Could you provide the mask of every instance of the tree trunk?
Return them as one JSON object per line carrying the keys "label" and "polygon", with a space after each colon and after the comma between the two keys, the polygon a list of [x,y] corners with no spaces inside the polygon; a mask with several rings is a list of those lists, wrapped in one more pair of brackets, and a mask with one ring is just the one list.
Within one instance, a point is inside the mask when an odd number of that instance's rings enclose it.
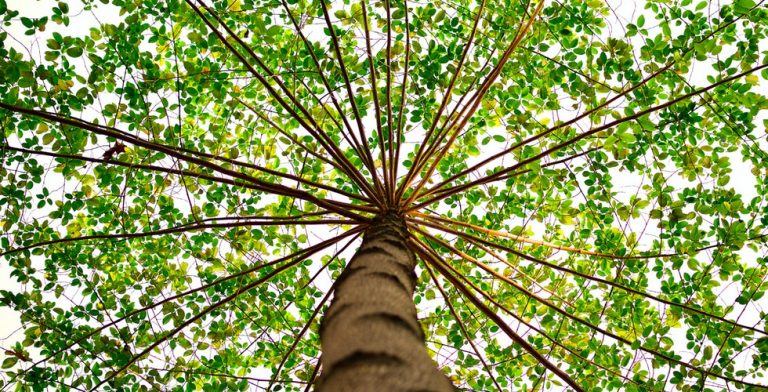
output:
{"label": "tree trunk", "polygon": [[386,214],[376,218],[366,232],[361,246],[337,281],[333,300],[325,315],[320,327],[322,374],[317,381],[317,390],[323,392],[412,391],[455,391],[454,387],[426,352],[423,331],[418,321],[415,306],[412,298],[416,283],[414,254],[406,245],[408,233],[402,218],[393,214]]}

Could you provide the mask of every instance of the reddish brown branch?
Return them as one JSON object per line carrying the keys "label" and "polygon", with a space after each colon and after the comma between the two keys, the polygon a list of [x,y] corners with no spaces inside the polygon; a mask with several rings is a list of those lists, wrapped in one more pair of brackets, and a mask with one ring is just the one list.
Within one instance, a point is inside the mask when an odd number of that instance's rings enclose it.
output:
{"label": "reddish brown branch", "polygon": [[269,267],[290,259],[303,256],[306,258],[340,241],[345,238],[363,231],[364,227],[358,226],[338,236],[280,258],[270,262],[255,266],[204,285],[183,292],[163,299],[157,302],[129,312],[122,316],[89,332],[76,340],[72,343],[56,351],[42,359],[34,363],[28,370],[37,366],[81,343],[100,332],[128,318],[156,307],[194,293],[202,291],[230,280],[250,274],[264,268]]}
{"label": "reddish brown branch", "polygon": [[[461,237],[469,241],[475,241],[482,244],[511,253],[528,261],[595,282],[604,284],[674,307],[678,308],[732,325],[764,335],[768,334],[760,329],[736,323],[727,319],[684,304],[678,303],[623,285],[619,283],[580,272],[531,256],[513,248],[494,243],[488,240],[440,225],[425,221],[413,221],[416,223],[431,227],[441,231]],[[716,244],[694,250],[697,252],[721,246],[723,244]],[[676,254],[661,255],[661,257],[667,257],[676,256]],[[768,235],[763,235],[758,238],[764,238]],[[635,256],[643,259],[646,256]]]}
{"label": "reddish brown branch", "polygon": [[448,269],[438,257],[429,251],[429,247],[412,237],[407,240],[414,251],[420,255],[426,266],[431,265],[436,269],[476,307],[504,331],[507,336],[520,346],[537,361],[547,369],[551,371],[564,381],[576,391],[584,392],[584,389],[579,386],[571,377],[552,363],[540,353],[529,343],[508,326],[501,318],[486,305],[471,293],[469,289],[448,271]]}
{"label": "reddish brown branch", "polygon": [[[661,104],[611,122],[582,133],[566,141],[560,143],[533,156],[520,161],[513,165],[497,172],[489,176],[460,185],[448,188],[441,194],[428,199],[421,203],[409,207],[407,211],[417,210],[426,206],[473,187],[490,183],[499,180],[499,178],[516,170],[575,143],[587,137],[625,122],[634,120],[654,112],[668,107],[713,89],[719,86],[730,82],[749,74],[763,69],[768,68],[768,64],[764,64],[748,70],[731,76],[710,85]],[[445,181],[418,197],[421,197],[434,192],[441,184],[445,185]]]}

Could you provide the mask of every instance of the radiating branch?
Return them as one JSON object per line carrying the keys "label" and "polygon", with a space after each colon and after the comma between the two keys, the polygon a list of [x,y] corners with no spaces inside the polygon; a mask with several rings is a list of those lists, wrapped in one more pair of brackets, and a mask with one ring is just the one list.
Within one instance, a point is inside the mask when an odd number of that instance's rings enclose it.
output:
{"label": "radiating branch", "polygon": [[[416,223],[431,227],[453,235],[459,236],[469,241],[475,241],[484,245],[508,252],[531,262],[565,273],[599,283],[600,283],[668,305],[674,307],[693,313],[729,324],[743,329],[748,330],[764,335],[768,335],[768,333],[757,328],[746,325],[738,324],[721,316],[714,315],[703,310],[662,298],[622,284],[617,282],[593,276],[534,257],[508,246],[500,245],[488,240],[440,225],[425,221],[416,221]],[[717,245],[711,245],[694,250],[694,252],[698,252],[718,247],[723,245],[719,244]],[[675,256],[676,254],[660,255],[660,257],[666,257]],[[765,238],[768,234],[759,237]]]}
{"label": "radiating branch", "polygon": [[290,355],[294,352],[298,344],[320,311],[322,307],[327,301],[330,296],[333,292],[333,287],[331,287],[319,302],[310,316],[298,334],[293,337],[293,342],[288,350],[283,356],[276,369],[268,387],[267,390],[271,390],[274,382],[279,379],[279,376],[285,363]]}
{"label": "radiating branch", "polygon": [[[641,87],[670,69],[676,64],[677,60],[673,60],[663,66],[636,84],[609,99],[597,106],[563,123],[554,126],[538,134],[532,136],[498,153],[492,155],[469,168],[462,171],[442,181],[434,186],[429,190],[418,195],[415,199],[421,198],[433,193],[449,184],[457,179],[464,177],[470,173],[478,170],[482,167],[495,160],[519,148],[543,137],[559,129],[565,128],[590,115],[606,107],[617,100],[622,98]],[[745,13],[731,20],[724,23],[696,43],[704,42],[714,36],[715,34],[736,22],[749,13]],[[695,45],[691,45],[682,52],[681,57],[685,56],[694,49]],[[753,8],[760,6],[766,0],[763,0]]]}
{"label": "radiating branch", "polygon": [[265,276],[237,289],[234,293],[206,307],[170,331],[166,333],[160,338],[156,340],[140,352],[132,357],[124,364],[100,381],[94,386],[93,390],[98,390],[100,386],[114,378],[150,352],[162,343],[171,338],[179,332],[203,317],[215,310],[235,300],[241,295],[267,281],[278,274],[298,264],[307,258],[308,253],[299,257],[295,260],[277,268]]}
{"label": "radiating branch", "polygon": [[364,217],[340,207],[334,203],[319,198],[307,192],[295,189],[279,184],[274,184],[237,171],[225,168],[203,159],[186,155],[174,147],[156,143],[136,137],[112,127],[101,126],[68,116],[37,110],[24,108],[0,102],[0,108],[14,112],[33,116],[54,122],[79,128],[99,135],[111,137],[153,151],[160,152],[172,157],[248,182],[259,190],[284,196],[293,197],[310,202],[320,207],[352,219],[364,221]]}
{"label": "radiating branch", "polygon": [[148,237],[191,232],[214,228],[230,228],[252,226],[272,226],[295,225],[345,225],[354,224],[355,222],[350,220],[330,219],[324,220],[268,220],[222,223],[186,224],[176,227],[144,232],[126,233],[101,234],[89,235],[77,237],[69,237],[50,240],[8,250],[0,253],[0,257],[45,246],[57,244],[104,239],[128,239]]}
{"label": "radiating branch", "polygon": [[[383,175],[383,194],[388,201],[389,185],[387,179],[387,165],[385,145],[381,119],[381,111],[377,84],[376,69],[371,46],[370,27],[368,21],[368,15],[367,11],[366,0],[361,0],[359,4],[361,5],[365,42],[365,48],[368,59],[369,67],[369,75],[371,87],[371,96],[374,106],[375,124],[377,132],[377,136],[380,152],[380,156]],[[377,171],[371,174],[377,176]]]}
{"label": "radiating branch", "polygon": [[[405,37],[406,41],[405,48],[404,70],[401,85],[401,89],[400,104],[396,134],[396,145],[395,156],[393,164],[393,173],[392,175],[394,187],[393,188],[397,189],[397,182],[402,142],[403,141],[404,111],[406,99],[407,84],[409,71],[409,64],[411,52],[409,11],[408,6],[408,0],[403,0],[405,27]],[[393,201],[400,202],[396,192],[393,196]]]}
{"label": "radiating branch", "polygon": [[[419,146],[410,169],[407,173],[405,179],[397,191],[396,195],[398,200],[412,181],[414,176],[420,171],[423,166],[422,161],[428,159],[431,155],[433,151],[433,146],[437,145],[440,140],[435,140],[431,146],[429,143],[442,115],[452,96],[454,86],[460,74],[468,53],[474,41],[474,38],[485,7],[485,0],[481,0],[481,3],[475,17],[469,37],[464,45],[459,61],[446,89],[443,95],[443,98],[430,126],[426,133],[422,142]],[[429,145],[425,155],[424,147]]]}
{"label": "radiating branch", "polygon": [[491,379],[499,392],[503,390],[499,385],[485,359],[480,353],[477,347],[468,331],[451,302],[449,297],[439,283],[436,276],[431,269],[427,267],[426,269],[432,279],[433,282],[440,292],[446,305],[447,305],[450,311],[457,323],[464,337],[469,343],[478,359],[479,359],[490,379]]}
{"label": "radiating branch", "polygon": [[[562,142],[535,155],[520,161],[489,176],[460,185],[448,188],[445,192],[412,206],[408,208],[408,211],[416,210],[471,188],[497,181],[504,175],[514,172],[519,169],[542,158],[571,145],[587,137],[597,133],[614,127],[625,122],[632,121],[649,114],[669,107],[677,103],[699,95],[722,85],[763,69],[768,68],[768,64],[763,64],[743,72],[730,76],[708,86],[694,91],[663,103],[613,121],[598,127],[593,128],[570,139]],[[437,186],[429,190],[433,193]]]}
{"label": "radiating branch", "polygon": [[[344,62],[340,44],[330,17],[325,0],[320,1],[322,11],[326,25],[330,33],[335,55],[346,87],[350,104],[353,110],[358,127],[359,134],[367,159],[372,163],[374,162],[369,144],[365,132],[360,113],[357,106],[346,66]],[[371,174],[375,187],[380,190],[383,189],[375,169]]]}
{"label": "radiating branch", "polygon": [[[443,262],[443,265],[449,270],[460,280],[464,281],[465,287],[470,287],[499,309],[514,318],[520,323],[531,329],[545,338],[555,345],[566,351],[576,358],[586,363],[601,369],[618,377],[626,381],[642,387],[644,385],[626,377],[619,373],[605,366],[599,364],[582,356],[579,352],[565,345],[556,339],[552,337],[546,332],[527,321],[510,310],[483,290],[471,282],[448,263]],[[432,254],[434,258],[439,259],[438,255],[434,251],[421,241],[417,239],[417,241]]]}
{"label": "radiating branch", "polygon": [[[547,300],[529,292],[524,294],[565,317],[569,319],[615,340],[627,346],[634,346],[633,342],[615,333],[606,330],[590,322],[585,319],[572,314],[558,307]],[[640,350],[671,363],[679,365],[694,371],[700,374],[705,374],[716,377],[720,379],[749,386],[756,388],[768,388],[767,386],[736,379],[722,374],[713,373],[684,361],[677,359],[671,355],[645,346],[641,343],[638,348]],[[443,241],[441,245],[446,243]]]}
{"label": "radiating branch", "polygon": [[[222,178],[209,175],[202,173],[179,169],[173,169],[155,165],[147,165],[121,161],[113,159],[97,158],[87,157],[74,154],[67,154],[38,150],[33,150],[0,144],[0,148],[25,154],[46,156],[116,166],[120,166],[135,169],[173,174],[206,180],[235,186],[250,189],[262,190],[262,188],[254,186],[250,182],[238,181],[226,178]],[[249,164],[252,168],[288,180],[293,180],[308,186],[320,189],[324,189],[352,199],[363,201],[368,201],[365,197],[329,186],[308,180],[302,178],[294,175],[260,167],[260,166]]]}
{"label": "radiating branch", "polygon": [[512,341],[520,346],[543,366],[555,374],[577,392],[585,392],[570,376],[547,359],[540,353],[529,343],[508,326],[501,318],[486,305],[471,293],[469,289],[454,276],[450,273],[441,260],[428,250],[428,246],[415,239],[414,237],[409,237],[408,243],[416,253],[420,255],[425,264],[426,269],[430,265],[436,269],[476,307],[505,332]]}
{"label": "radiating branch", "polygon": [[303,33],[300,27],[288,6],[286,0],[280,0],[294,28],[304,44],[306,49],[309,53],[315,67],[330,97],[333,104],[340,115],[351,139],[348,141],[371,173],[375,172],[375,167],[373,162],[368,160],[368,156],[365,152],[363,147],[357,139],[354,130],[340,104],[325,74],[315,53],[312,45]]}
{"label": "radiating branch", "polygon": [[302,257],[303,260],[320,251],[330,246],[339,242],[343,239],[353,235],[358,234],[365,228],[358,226],[340,235],[304,249],[300,250],[279,258],[274,261],[251,267],[239,272],[216,280],[212,282],[165,298],[152,304],[131,311],[116,319],[97,328],[78,338],[70,344],[59,349],[33,364],[27,370],[34,368],[54,357],[68,350],[102,331],[119,323],[131,317],[175,300],[197,292],[203,291],[220,284],[258,271],[264,268],[276,265],[290,259]]}
{"label": "radiating branch", "polygon": [[[349,178],[356,182],[373,200],[377,200],[376,194],[370,191],[362,175],[351,163],[335,144],[320,128],[313,118],[291,94],[286,94],[291,100],[306,116],[306,120],[296,112],[274,88],[265,77],[258,72],[250,63],[224,36],[202,12],[199,7],[194,4],[192,0],[184,0],[219,39],[222,44],[249,70],[280,105],[287,112],[330,153],[342,167]],[[222,25],[241,46],[248,47],[225,24],[218,19]],[[262,63],[249,47],[247,51],[258,63]],[[216,19],[217,15],[208,7],[204,6],[207,11]],[[288,91],[277,78],[273,78],[283,90]]]}

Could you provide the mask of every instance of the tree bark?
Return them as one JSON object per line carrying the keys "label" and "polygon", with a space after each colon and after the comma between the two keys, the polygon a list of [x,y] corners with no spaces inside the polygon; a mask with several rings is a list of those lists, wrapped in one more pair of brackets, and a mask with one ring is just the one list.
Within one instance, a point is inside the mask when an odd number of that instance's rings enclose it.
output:
{"label": "tree bark", "polygon": [[336,282],[334,298],[323,319],[320,328],[322,373],[317,382],[317,391],[326,392],[409,391],[438,392],[455,390],[451,382],[437,367],[426,351],[423,331],[417,319],[416,309],[412,298],[416,283],[415,256],[406,243],[408,233],[402,218],[394,214],[386,214],[376,218],[366,232],[361,246]]}

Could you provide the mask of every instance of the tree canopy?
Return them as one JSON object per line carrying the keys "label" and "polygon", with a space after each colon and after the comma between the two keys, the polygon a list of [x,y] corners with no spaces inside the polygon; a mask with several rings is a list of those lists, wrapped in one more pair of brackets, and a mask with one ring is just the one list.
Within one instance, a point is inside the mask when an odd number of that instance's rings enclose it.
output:
{"label": "tree canopy", "polygon": [[418,257],[415,301],[429,353],[460,390],[710,391],[766,389],[768,366],[768,242],[768,121],[768,11],[761,1],[652,0],[633,2],[586,0],[335,0],[138,0],[0,1],[0,259],[15,284],[0,287],[0,304],[19,317],[24,330],[3,342],[1,390],[308,390],[320,372],[319,322],[333,295],[333,288],[373,217],[387,213],[404,215],[410,232],[409,245]]}

